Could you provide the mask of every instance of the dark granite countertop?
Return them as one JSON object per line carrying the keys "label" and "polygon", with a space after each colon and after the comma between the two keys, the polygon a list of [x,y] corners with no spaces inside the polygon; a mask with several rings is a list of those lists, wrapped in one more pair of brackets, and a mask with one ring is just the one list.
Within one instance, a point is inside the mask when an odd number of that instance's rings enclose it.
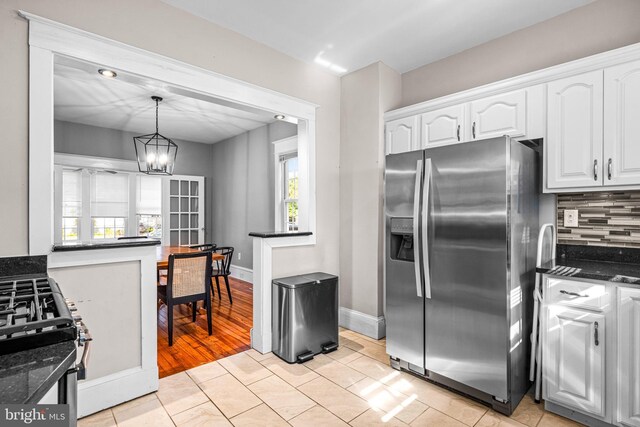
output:
{"label": "dark granite countertop", "polygon": [[22,276],[26,275],[35,276],[47,276],[47,255],[42,255],[40,256],[27,256],[5,257],[0,258],[0,277],[15,276]]}
{"label": "dark granite countertop", "polygon": [[46,394],[76,361],[76,348],[75,341],[67,341],[59,343],[0,356],[0,404],[13,404],[36,403]]}
{"label": "dark granite countertop", "polygon": [[640,250],[628,248],[592,247],[586,246],[557,245],[557,259],[542,264],[535,270],[540,273],[558,276],[598,280],[629,284],[635,284],[640,285]]}
{"label": "dark granite countertop", "polygon": [[263,232],[249,232],[249,236],[255,237],[268,238],[279,238],[297,236],[305,236],[312,235],[312,232],[308,231],[288,231],[290,232],[282,231],[267,231]]}
{"label": "dark granite countertop", "polygon": [[87,250],[102,249],[127,248],[130,247],[153,246],[160,245],[161,241],[158,239],[150,239],[140,238],[142,239],[120,240],[102,243],[84,243],[62,244],[54,245],[52,249],[54,252]]}

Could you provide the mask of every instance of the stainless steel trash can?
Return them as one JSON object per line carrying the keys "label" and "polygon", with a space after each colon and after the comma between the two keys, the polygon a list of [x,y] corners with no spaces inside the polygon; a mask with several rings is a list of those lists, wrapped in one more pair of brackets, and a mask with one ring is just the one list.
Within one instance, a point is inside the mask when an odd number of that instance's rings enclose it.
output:
{"label": "stainless steel trash can", "polygon": [[326,353],[338,348],[338,277],[330,274],[316,272],[303,275],[274,279],[272,283],[272,351],[281,358],[289,363],[302,362],[312,359],[315,354]]}

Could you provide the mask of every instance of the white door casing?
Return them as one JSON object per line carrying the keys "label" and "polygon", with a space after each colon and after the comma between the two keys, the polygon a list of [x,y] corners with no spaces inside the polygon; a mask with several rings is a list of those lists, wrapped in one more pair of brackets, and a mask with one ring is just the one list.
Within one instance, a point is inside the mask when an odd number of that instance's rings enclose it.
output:
{"label": "white door casing", "polygon": [[640,181],[640,60],[630,63],[604,69],[604,154],[603,158],[604,166],[604,185],[637,185]]}
{"label": "white door casing", "polygon": [[390,154],[406,152],[418,149],[419,147],[418,131],[419,133],[418,116],[413,116],[392,121],[385,124],[385,148],[385,154]]}
{"label": "white door casing", "polygon": [[544,378],[546,386],[546,399],[597,416],[605,416],[605,348],[606,344],[605,323],[605,315],[566,307],[561,305],[549,305],[547,309],[546,328],[546,339],[544,343]]}
{"label": "white door casing", "polygon": [[471,132],[470,139],[474,140],[478,140],[505,135],[516,137],[526,135],[527,131],[527,95],[525,89],[477,100],[470,103]]}
{"label": "white door casing", "polygon": [[618,288],[618,335],[617,339],[618,355],[618,414],[617,421],[627,426],[640,427],[640,289],[626,288]]}
{"label": "white door casing", "polygon": [[420,140],[421,140],[420,148],[424,149],[439,146],[453,144],[462,141],[468,140],[468,133],[465,125],[466,113],[466,104],[461,104],[425,113],[420,116],[421,128]]}

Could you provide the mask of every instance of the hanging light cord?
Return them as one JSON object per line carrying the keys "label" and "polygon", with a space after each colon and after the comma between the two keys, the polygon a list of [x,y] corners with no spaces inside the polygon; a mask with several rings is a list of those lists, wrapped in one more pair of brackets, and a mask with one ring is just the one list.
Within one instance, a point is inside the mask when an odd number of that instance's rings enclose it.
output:
{"label": "hanging light cord", "polygon": [[156,100],[156,133],[160,133],[157,131],[159,130],[158,123],[158,109],[159,101],[156,97],[155,102]]}

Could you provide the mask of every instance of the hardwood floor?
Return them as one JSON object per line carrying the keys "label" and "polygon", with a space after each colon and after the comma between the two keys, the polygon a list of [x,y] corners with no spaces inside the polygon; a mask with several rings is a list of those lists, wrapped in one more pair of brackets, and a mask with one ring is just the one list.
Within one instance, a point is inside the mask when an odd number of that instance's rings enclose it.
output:
{"label": "hardwood floor", "polygon": [[204,309],[200,308],[195,324],[191,320],[191,308],[187,305],[182,305],[174,308],[174,344],[170,348],[168,344],[167,317],[167,307],[163,304],[158,310],[158,336],[157,340],[159,377],[161,378],[250,349],[250,329],[252,325],[252,301],[253,297],[252,284],[230,277],[230,285],[234,304],[229,304],[226,288],[221,280],[222,301],[218,296],[217,287],[212,300],[212,314],[213,332],[210,337],[207,332],[206,313]]}

